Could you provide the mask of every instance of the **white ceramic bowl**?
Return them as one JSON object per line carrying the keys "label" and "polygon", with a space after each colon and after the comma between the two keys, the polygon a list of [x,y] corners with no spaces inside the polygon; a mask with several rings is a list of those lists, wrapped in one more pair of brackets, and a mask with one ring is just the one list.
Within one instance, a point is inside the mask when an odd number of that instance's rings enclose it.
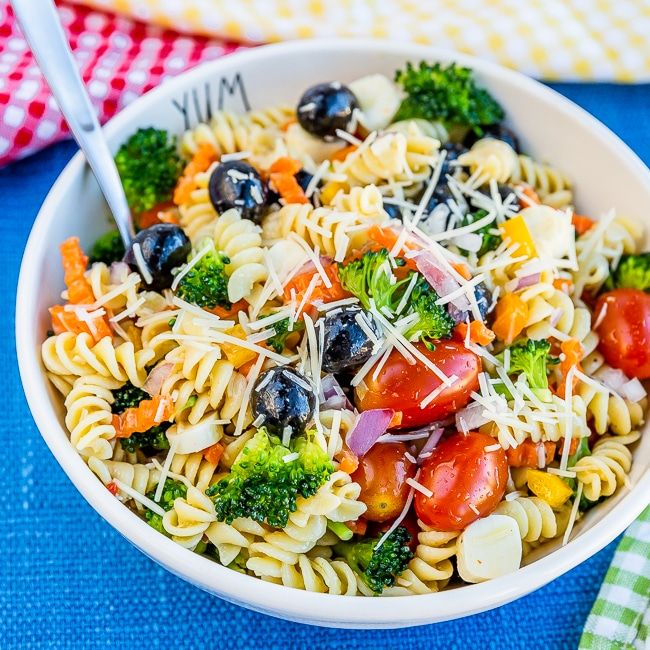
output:
{"label": "white ceramic bowl", "polygon": [[[80,153],[76,155],[59,177],[43,205],[31,233],[24,256],[18,288],[16,335],[21,376],[31,411],[43,437],[67,475],[93,508],[128,540],[168,570],[199,587],[227,600],[265,613],[300,622],[339,627],[374,628],[405,627],[461,617],[499,606],[533,591],[581,563],[616,537],[647,505],[650,492],[650,434],[636,449],[630,490],[624,490],[589,512],[575,529],[572,541],[565,548],[545,548],[536,561],[515,573],[487,583],[465,586],[425,596],[394,598],[354,598],[308,593],[279,586],[234,572],[181,547],[152,529],[105,490],[70,444],[64,427],[61,401],[44,376],[39,349],[48,327],[48,306],[58,301],[63,282],[57,243],[71,235],[78,235],[86,246],[108,228],[107,212],[95,181]],[[309,41],[251,49],[199,67],[172,80],[133,103],[106,126],[106,134],[114,149],[139,126],[154,125],[178,133],[198,120],[197,107],[204,116],[207,96],[213,109],[225,108],[237,111],[296,101],[304,89],[317,82],[337,79],[346,82],[372,72],[391,74],[408,60],[456,61],[474,69],[479,79],[504,104],[511,126],[521,135],[525,149],[567,171],[575,181],[577,205],[583,213],[597,215],[614,206],[622,213],[640,219],[650,201],[650,175],[647,168],[619,139],[587,113],[553,91],[517,73],[462,55],[420,46],[372,41]]]}

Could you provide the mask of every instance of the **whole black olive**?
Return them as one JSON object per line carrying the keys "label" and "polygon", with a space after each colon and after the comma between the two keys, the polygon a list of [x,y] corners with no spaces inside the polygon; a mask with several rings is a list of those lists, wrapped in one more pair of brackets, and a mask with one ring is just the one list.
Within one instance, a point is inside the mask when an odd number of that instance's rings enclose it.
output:
{"label": "whole black olive", "polygon": [[468,149],[463,143],[457,143],[447,142],[442,147],[446,154],[442,167],[440,178],[443,179],[449,174],[453,173],[455,167],[451,167],[451,163],[456,160],[459,156],[468,151]]}
{"label": "whole black olive", "polygon": [[[485,320],[489,312],[492,301],[492,295],[490,291],[484,283],[480,283],[474,287],[474,293],[479,311],[483,320]],[[454,306],[453,303],[449,303],[447,309],[448,313],[456,323],[466,322],[468,319],[473,320],[474,317],[472,313],[464,310],[461,310]]]}
{"label": "whole black olive", "polygon": [[177,225],[165,223],[160,223],[140,231],[133,240],[123,259],[129,265],[131,269],[143,275],[134,252],[134,246],[139,245],[143,260],[152,277],[152,281],[148,283],[143,279],[148,288],[158,291],[171,287],[173,280],[172,270],[186,262],[191,250],[191,243],[184,231]]}
{"label": "whole black olive", "polygon": [[251,401],[254,418],[265,416],[262,425],[272,433],[282,435],[286,426],[291,428],[292,435],[302,433],[313,417],[316,404],[316,396],[311,384],[306,377],[293,368],[281,366],[267,370],[259,377],[253,390]]}
{"label": "whole black olive", "polygon": [[336,139],[336,130],[348,131],[353,121],[353,112],[359,105],[357,99],[350,89],[338,82],[330,82],[315,85],[306,90],[298,102],[297,111],[298,120],[303,129],[315,136],[328,140]]}
{"label": "whole black olive", "polygon": [[455,198],[448,186],[446,179],[440,178],[437,185],[428,201],[423,214],[430,214],[438,204],[446,204],[448,200],[452,199],[455,200]]}
{"label": "whole black olive", "polygon": [[[328,372],[340,372],[363,364],[371,356],[374,343],[365,331],[369,329],[374,333],[377,339],[381,337],[381,331],[372,317],[358,306],[350,305],[341,308],[337,308],[327,313],[321,323],[324,328],[324,345],[322,363],[322,369]],[[364,319],[366,328],[361,326],[358,319]]]}
{"label": "whole black olive", "polygon": [[235,160],[222,163],[216,166],[209,179],[208,187],[210,199],[216,211],[220,214],[230,209],[234,208],[238,210],[243,218],[248,219],[257,223],[261,220],[263,208],[267,204],[268,192],[268,187],[262,180],[256,169],[246,162],[239,160]]}
{"label": "whole black olive", "polygon": [[384,211],[388,214],[389,218],[394,219],[402,220],[402,213],[400,207],[394,204],[385,202],[384,201],[383,206]]}
{"label": "whole black olive", "polygon": [[517,153],[521,152],[519,140],[516,134],[509,128],[501,124],[495,124],[482,127],[483,131],[483,135],[479,136],[471,130],[469,132],[465,138],[464,143],[467,147],[471,147],[476,141],[482,138],[489,137],[503,141],[510,145]]}

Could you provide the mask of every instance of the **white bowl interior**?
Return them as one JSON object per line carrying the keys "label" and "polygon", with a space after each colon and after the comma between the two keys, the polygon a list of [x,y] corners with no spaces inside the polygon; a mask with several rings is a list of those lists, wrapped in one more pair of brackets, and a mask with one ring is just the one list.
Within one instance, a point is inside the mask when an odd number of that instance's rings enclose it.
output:
{"label": "white bowl interior", "polygon": [[[173,572],[207,590],[242,605],[296,621],[345,627],[399,627],[456,618],[502,604],[532,591],[600,550],[641,512],[650,495],[650,436],[645,436],[636,448],[630,491],[624,490],[591,511],[576,527],[572,543],[548,556],[558,544],[546,546],[537,553],[538,561],[509,576],[481,585],[468,586],[431,595],[393,599],[356,599],[352,605],[345,597],[297,592],[238,574],[179,547],[155,532],[109,495],[70,446],[62,419],[63,409],[58,395],[45,378],[40,361],[40,345],[49,326],[48,307],[58,301],[64,284],[57,245],[70,235],[78,235],[85,247],[109,227],[108,212],[91,173],[78,154],[64,171],[45,202],[35,224],[23,259],[17,303],[17,345],[22,379],[32,412],[40,431],[67,474],[95,509],[140,549]],[[375,71],[391,75],[408,60],[458,61],[475,69],[478,77],[505,106],[509,124],[520,134],[525,150],[564,169],[576,183],[576,204],[583,214],[600,215],[612,207],[634,219],[642,219],[644,207],[650,204],[650,175],[642,163],[618,138],[580,109],[552,91],[516,73],[461,55],[417,46],[366,41],[317,41],[259,48],[207,64],[169,82],[134,103],[107,126],[106,133],[114,150],[136,127],[154,125],[180,134],[188,123],[193,126],[206,111],[207,97],[212,107],[236,111],[295,102],[305,88],[317,82],[337,79],[346,82]]]}

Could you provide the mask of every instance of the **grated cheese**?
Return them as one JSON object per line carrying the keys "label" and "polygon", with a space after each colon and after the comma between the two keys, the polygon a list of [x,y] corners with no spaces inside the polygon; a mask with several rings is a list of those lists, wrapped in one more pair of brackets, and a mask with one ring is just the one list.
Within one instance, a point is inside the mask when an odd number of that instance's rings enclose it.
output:
{"label": "grated cheese", "polygon": [[178,287],[181,280],[188,274],[190,270],[196,266],[201,259],[214,250],[214,244],[211,239],[208,244],[203,246],[201,250],[196,253],[194,257],[181,268],[174,278],[171,287],[172,291],[175,291]]}
{"label": "grated cheese", "polygon": [[546,472],[557,475],[561,477],[569,478],[572,479],[577,477],[576,471],[564,470],[557,468],[549,467]]}
{"label": "grated cheese", "polygon": [[140,244],[136,242],[132,246],[133,253],[140,273],[146,284],[151,284],[153,280],[153,277],[143,255]]}
{"label": "grated cheese", "polygon": [[170,446],[165,462],[160,471],[159,481],[154,496],[154,501],[159,502],[162,496],[165,482],[170,470],[171,464],[176,453],[176,444],[174,441]]}
{"label": "grated cheese", "polygon": [[112,323],[116,323],[135,314],[137,310],[141,305],[145,303],[145,298],[141,297],[132,305],[127,309],[121,312],[116,316],[111,317],[109,320]]}
{"label": "grated cheese", "polygon": [[562,546],[565,546],[568,542],[574,526],[577,517],[579,505],[582,496],[583,488],[583,483],[579,481],[578,484],[576,494],[572,508],[568,524],[562,542]]}
{"label": "grated cheese", "polygon": [[162,517],[166,513],[161,506],[123,482],[116,478],[113,478],[112,481],[118,488],[120,490],[151,510]]}
{"label": "grated cheese", "polygon": [[287,236],[291,239],[297,242],[306,252],[310,260],[314,265],[317,271],[320,275],[326,288],[331,288],[332,284],[330,279],[327,275],[321,263],[319,256],[319,250],[317,246],[313,251],[304,239],[292,232]]}
{"label": "grated cheese", "polygon": [[423,409],[429,404],[447,388],[455,381],[459,379],[455,374],[449,377],[450,384],[445,386],[445,383],[441,383],[438,387],[429,393],[420,403],[420,408]]}
{"label": "grated cheese", "polygon": [[242,403],[239,410],[233,435],[237,437],[241,435],[243,431],[244,423],[249,404],[252,391],[255,383],[260,373],[262,365],[264,361],[264,357],[260,355],[253,366],[249,371],[246,378],[247,384],[243,394]]}
{"label": "grated cheese", "polygon": [[284,463],[288,463],[298,459],[299,457],[299,453],[297,452],[292,452],[282,457],[282,459]]}
{"label": "grated cheese", "polygon": [[405,482],[409,485],[414,489],[426,496],[427,498],[431,498],[433,496],[433,492],[414,479],[408,477]]}

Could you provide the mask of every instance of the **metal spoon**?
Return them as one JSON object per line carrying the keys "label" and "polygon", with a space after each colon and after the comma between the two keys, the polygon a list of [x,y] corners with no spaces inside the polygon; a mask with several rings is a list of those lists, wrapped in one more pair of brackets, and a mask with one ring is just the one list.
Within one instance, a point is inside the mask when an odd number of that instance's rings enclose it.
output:
{"label": "metal spoon", "polygon": [[41,70],[76,140],[87,159],[111,211],[125,245],[128,249],[135,232],[131,215],[117,169],[80,75],[52,0],[11,0],[17,20]]}

